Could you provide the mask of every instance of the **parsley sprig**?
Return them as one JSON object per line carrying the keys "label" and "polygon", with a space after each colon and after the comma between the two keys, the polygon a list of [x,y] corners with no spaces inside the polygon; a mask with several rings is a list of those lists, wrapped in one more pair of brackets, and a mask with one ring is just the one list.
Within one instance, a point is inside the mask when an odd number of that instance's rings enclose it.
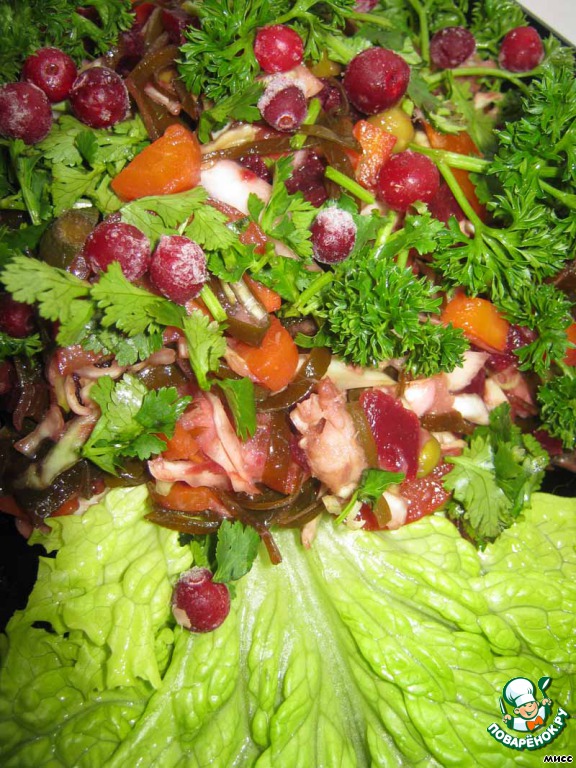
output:
{"label": "parsley sprig", "polygon": [[251,86],[259,70],[253,51],[253,43],[257,29],[268,24],[287,24],[293,26],[303,38],[306,58],[318,59],[324,47],[323,42],[326,35],[342,28],[353,9],[353,0],[298,0],[294,3],[286,0],[204,0],[197,6],[200,28],[190,26],[186,32],[187,42],[180,48],[183,58],[179,65],[180,72],[188,89],[197,96],[201,95],[214,102],[219,102],[245,90]]}

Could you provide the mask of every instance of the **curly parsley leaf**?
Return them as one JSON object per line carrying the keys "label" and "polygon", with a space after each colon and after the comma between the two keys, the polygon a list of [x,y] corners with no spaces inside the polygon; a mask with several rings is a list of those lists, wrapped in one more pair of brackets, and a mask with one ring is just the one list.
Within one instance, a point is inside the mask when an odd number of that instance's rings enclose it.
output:
{"label": "curly parsley leaf", "polygon": [[258,28],[275,23],[281,17],[282,23],[294,27],[303,38],[305,59],[318,59],[323,52],[325,36],[343,27],[352,10],[354,0],[298,0],[294,3],[289,0],[277,0],[273,3],[269,0],[204,0],[196,8],[200,23],[199,28],[190,25],[186,32],[187,42],[180,48],[183,58],[179,64],[180,73],[188,89],[196,96],[202,95],[209,100],[217,103],[243,91],[252,84],[260,70],[254,55],[253,46],[255,35]]}
{"label": "curly parsley leaf", "polygon": [[199,310],[195,310],[189,315],[185,317],[181,326],[184,331],[188,347],[190,363],[201,389],[206,390],[210,389],[210,383],[207,377],[210,372],[216,371],[226,350],[226,341],[223,335],[223,329],[216,321],[212,321]]}
{"label": "curly parsley leaf", "polygon": [[10,357],[17,356],[21,356],[32,357],[42,351],[43,345],[38,334],[34,334],[23,338],[16,338],[11,336],[0,330],[0,362]]}
{"label": "curly parsley leaf", "polygon": [[541,406],[541,414],[542,426],[553,436],[561,440],[567,450],[572,450],[576,445],[576,376],[569,372],[562,375],[556,376],[541,386],[538,391],[537,396]]}
{"label": "curly parsley leaf", "polygon": [[109,473],[116,474],[124,458],[136,457],[143,461],[160,452],[166,448],[166,442],[160,435],[170,438],[173,434],[176,422],[192,399],[188,397],[181,398],[173,387],[149,391],[146,386],[133,376],[127,374],[116,383],[107,377],[102,377],[91,387],[90,396],[100,407],[101,415],[82,451],[82,455]]}
{"label": "curly parsley leaf", "polygon": [[496,59],[500,49],[501,41],[505,34],[514,28],[526,25],[526,18],[522,9],[515,0],[481,0],[473,4],[470,31],[474,34],[478,47]]}
{"label": "curly parsley leaf", "polygon": [[412,372],[427,376],[438,372],[451,370],[460,363],[467,344],[461,331],[431,323],[425,317],[440,314],[441,299],[435,287],[426,277],[415,277],[412,270],[401,266],[373,251],[366,250],[336,268],[333,280],[323,293],[317,315],[324,323],[319,334],[320,340],[349,363],[368,367],[390,359],[408,356],[407,364]]}
{"label": "curly parsley leaf", "polygon": [[448,508],[448,515],[461,525],[469,537],[476,543],[482,546],[497,537],[500,532],[511,525],[525,506],[529,505],[532,493],[539,489],[549,460],[548,454],[531,435],[525,435],[511,422],[509,405],[505,402],[490,413],[490,426],[477,428],[471,438],[469,444],[460,456],[446,459],[455,467],[443,478],[444,486],[454,494]]}
{"label": "curly parsley leaf", "polygon": [[97,56],[106,53],[117,41],[119,33],[129,29],[134,20],[129,0],[82,0],[81,7],[92,9],[96,17],[94,21],[79,12],[79,4],[74,0],[4,0],[0,6],[0,37],[2,44],[0,51],[0,82],[8,82],[18,80],[24,59],[41,47],[58,47],[80,63],[90,55]]}

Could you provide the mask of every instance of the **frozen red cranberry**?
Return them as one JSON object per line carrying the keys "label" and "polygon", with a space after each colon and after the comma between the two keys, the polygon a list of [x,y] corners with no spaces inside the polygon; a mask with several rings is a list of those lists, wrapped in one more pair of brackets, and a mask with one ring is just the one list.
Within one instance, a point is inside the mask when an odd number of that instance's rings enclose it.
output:
{"label": "frozen red cranberry", "polygon": [[125,119],[129,111],[129,97],[127,89],[121,77],[114,71],[104,67],[93,67],[81,73],[75,81],[69,95],[70,104],[75,115],[80,121],[93,128],[107,128]]}
{"label": "frozen red cranberry", "polygon": [[273,25],[260,28],[257,33],[254,44],[254,54],[257,61],[263,71],[270,74],[288,71],[302,63],[304,52],[303,42],[300,36],[292,29],[283,25]]}
{"label": "frozen red cranberry", "polygon": [[295,85],[286,85],[280,80],[276,82],[272,81],[258,102],[258,106],[265,121],[273,128],[281,132],[295,132],[300,126],[307,114],[307,103],[305,95],[301,88]]}
{"label": "frozen red cranberry", "polygon": [[139,230],[133,226],[115,219],[109,219],[99,224],[90,234],[83,247],[82,253],[91,269],[96,273],[106,271],[110,264],[115,261],[120,264],[123,274],[129,281],[133,281],[143,276],[147,270],[151,259],[151,247],[148,238]]}
{"label": "frozen red cranberry", "polygon": [[150,267],[150,278],[157,289],[165,296],[176,303],[183,304],[198,295],[207,279],[206,259],[203,250],[197,243],[183,236],[162,236],[154,253]]}
{"label": "frozen red cranberry", "polygon": [[266,164],[261,155],[245,155],[239,158],[240,164],[246,168],[250,169],[257,176],[268,183],[272,183],[272,173],[270,169]]}
{"label": "frozen red cranberry", "polygon": [[227,585],[213,581],[213,574],[206,568],[194,567],[181,575],[174,589],[172,601],[172,610],[177,623],[191,631],[200,633],[211,632],[221,625],[229,614],[230,606],[230,596]]}
{"label": "frozen red cranberry", "polygon": [[464,220],[465,216],[459,204],[447,184],[441,178],[440,184],[436,193],[432,199],[428,203],[428,209],[433,217],[447,224],[452,215],[460,222]]}
{"label": "frozen red cranberry", "polygon": [[311,228],[311,239],[314,257],[319,262],[329,264],[341,262],[349,256],[355,244],[357,227],[351,214],[335,206],[331,206],[321,211],[317,216]]}
{"label": "frozen red cranberry", "polygon": [[44,92],[35,85],[27,82],[16,82],[0,86],[0,135],[10,139],[20,139],[29,145],[38,143],[46,137],[52,127],[52,114],[50,104]]}
{"label": "frozen red cranberry", "polygon": [[48,47],[40,49],[26,59],[24,63],[22,73],[23,79],[32,83],[41,89],[46,95],[50,102],[55,103],[62,101],[67,98],[71,88],[77,76],[77,68],[72,58],[58,48]]}
{"label": "frozen red cranberry", "polygon": [[324,111],[329,113],[334,112],[341,108],[343,104],[343,95],[339,87],[328,81],[324,81],[325,83],[324,87],[317,96]]}
{"label": "frozen red cranberry", "polygon": [[476,43],[473,34],[465,28],[460,26],[446,27],[436,32],[432,37],[430,43],[430,54],[431,62],[437,67],[441,69],[451,69],[457,67],[468,59],[474,52],[476,48]]}
{"label": "frozen red cranberry", "polygon": [[30,305],[14,300],[10,294],[2,294],[0,297],[0,330],[12,337],[19,338],[24,338],[30,335],[34,330],[34,313],[33,309]]}
{"label": "frozen red cranberry", "polygon": [[373,47],[362,52],[353,58],[346,70],[343,81],[344,87],[349,100],[356,109],[366,114],[375,114],[391,107],[400,101],[407,89],[410,77],[410,69],[404,60],[398,55],[390,50],[378,47]]}
{"label": "frozen red cranberry", "polygon": [[380,196],[389,207],[397,211],[404,212],[417,201],[430,202],[436,194],[439,187],[440,177],[436,165],[428,158],[421,154],[407,150],[391,157],[381,170],[378,179],[378,191]]}
{"label": "frozen red cranberry", "polygon": [[316,152],[309,150],[302,150],[295,154],[293,160],[293,171],[291,175],[286,181],[285,185],[290,195],[300,191],[308,202],[319,208],[329,198],[324,184],[325,174],[325,164]]}
{"label": "frozen red cranberry", "polygon": [[535,28],[526,26],[513,29],[506,34],[502,41],[498,59],[501,67],[512,72],[525,72],[536,68],[541,62],[544,56],[544,50],[541,38]]}

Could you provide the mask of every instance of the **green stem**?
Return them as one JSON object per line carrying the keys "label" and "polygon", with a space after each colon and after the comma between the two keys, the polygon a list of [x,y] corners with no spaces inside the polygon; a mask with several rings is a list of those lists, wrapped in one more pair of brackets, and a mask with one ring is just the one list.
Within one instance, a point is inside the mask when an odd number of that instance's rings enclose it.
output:
{"label": "green stem", "polygon": [[325,177],[334,182],[351,193],[353,195],[366,204],[375,204],[375,197],[367,190],[355,181],[331,166],[327,166],[325,173]]}
{"label": "green stem", "polygon": [[[529,89],[527,85],[520,80],[521,77],[533,76],[540,71],[536,69],[526,73],[514,73],[504,70],[487,67],[463,67],[449,70],[450,75],[454,77],[492,77],[506,80],[512,83],[524,93],[529,93]],[[443,72],[426,78],[428,85],[432,88],[441,85],[447,73]]]}
{"label": "green stem", "polygon": [[25,211],[27,210],[26,206],[22,201],[19,195],[13,195],[0,200],[0,210],[10,210]]}
{"label": "green stem", "polygon": [[445,150],[428,148],[415,143],[410,143],[409,149],[423,154],[432,159],[437,163],[441,162],[451,167],[457,168],[477,173],[484,173],[490,165],[490,161],[482,158],[465,155],[458,153]]}
{"label": "green stem", "polygon": [[409,2],[418,17],[420,34],[420,53],[423,60],[428,63],[429,61],[429,35],[428,20],[426,10],[418,0],[409,0]]}
{"label": "green stem", "polygon": [[560,201],[563,205],[572,210],[576,210],[576,194],[566,193],[559,190],[541,179],[540,180],[540,185],[543,190],[556,199]]}
{"label": "green stem", "polygon": [[392,22],[382,16],[370,13],[353,12],[349,13],[349,18],[355,21],[366,23],[381,27],[385,29],[389,29],[393,27]]}
{"label": "green stem", "polygon": [[340,525],[347,517],[350,513],[356,502],[358,498],[358,489],[352,495],[349,501],[346,503],[341,512],[338,516],[334,521],[334,526]]}
{"label": "green stem", "polygon": [[476,234],[483,229],[483,223],[470,204],[449,167],[446,163],[440,161],[437,164],[439,170],[460,206],[466,217],[474,226]]}
{"label": "green stem", "polygon": [[225,311],[218,299],[210,287],[206,283],[203,287],[200,293],[200,297],[203,301],[215,320],[221,323],[227,321],[227,316]]}
{"label": "green stem", "polygon": [[326,271],[319,275],[300,295],[298,299],[289,310],[285,312],[285,317],[291,317],[308,314],[309,312],[307,305],[312,299],[334,280],[334,273]]}
{"label": "green stem", "polygon": [[[317,98],[312,98],[308,107],[307,114],[302,124],[305,125],[312,125],[316,123],[322,109],[320,100]],[[302,133],[296,133],[291,140],[291,149],[298,150],[302,148],[307,138],[306,134]]]}
{"label": "green stem", "polygon": [[396,224],[396,215],[392,212],[388,212],[385,223],[379,231],[374,246],[376,256],[377,257],[388,241],[393,231]]}

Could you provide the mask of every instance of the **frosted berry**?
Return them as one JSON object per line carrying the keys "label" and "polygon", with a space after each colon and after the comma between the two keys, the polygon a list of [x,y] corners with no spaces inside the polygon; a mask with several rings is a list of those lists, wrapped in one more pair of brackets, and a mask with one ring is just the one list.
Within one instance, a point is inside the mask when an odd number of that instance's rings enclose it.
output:
{"label": "frosted berry", "polygon": [[154,253],[150,267],[150,277],[153,284],[165,297],[179,304],[183,304],[197,296],[208,278],[205,255],[201,247],[196,243],[188,238],[176,235],[162,237]]}
{"label": "frosted berry", "polygon": [[343,81],[344,87],[349,100],[356,109],[366,114],[375,114],[384,110],[399,102],[406,92],[410,77],[410,70],[406,62],[398,55],[390,50],[378,47],[373,47],[362,52],[353,58],[346,70]]}
{"label": "frosted berry", "polygon": [[408,150],[392,156],[388,162],[381,169],[378,181],[378,191],[381,197],[388,206],[394,210],[404,212],[416,201],[430,202],[438,191],[440,180],[439,172],[436,166],[430,159],[419,153]]}
{"label": "frosted berry", "polygon": [[257,33],[254,44],[254,54],[257,61],[263,71],[270,74],[289,71],[303,62],[304,50],[303,42],[300,36],[292,29],[283,25],[273,25],[260,28]]}
{"label": "frosted berry", "polygon": [[476,46],[475,38],[470,31],[460,26],[453,26],[443,28],[434,34],[430,42],[430,57],[433,64],[440,69],[449,69],[456,68],[468,59],[475,52]]}
{"label": "frosted berry", "polygon": [[329,264],[341,262],[349,256],[355,244],[357,228],[352,216],[349,212],[333,206],[322,210],[317,216],[311,228],[311,239],[314,257],[319,262]]}
{"label": "frosted berry", "polygon": [[44,92],[50,102],[55,103],[62,101],[67,98],[71,88],[77,76],[77,68],[72,58],[58,48],[48,47],[37,50],[33,55],[26,58],[22,72],[23,79],[34,84]]}
{"label": "frosted berry", "polygon": [[93,128],[107,128],[125,119],[129,111],[129,95],[123,80],[116,72],[104,67],[93,67],[81,73],[75,81],[69,95],[70,104],[75,115],[80,121]]}
{"label": "frosted berry", "polygon": [[300,126],[307,114],[307,103],[304,93],[301,88],[295,85],[284,85],[281,81],[273,82],[268,87],[259,101],[258,106],[265,121],[273,128],[281,132],[295,132]]}
{"label": "frosted berry", "polygon": [[542,41],[536,29],[532,27],[517,27],[506,34],[502,41],[498,60],[501,67],[512,72],[524,72],[529,71],[537,67],[545,56]]}
{"label": "frosted berry", "polygon": [[20,139],[29,145],[38,143],[48,135],[52,125],[52,114],[50,104],[44,92],[32,83],[24,82],[16,82],[0,86],[0,135],[9,139]]}
{"label": "frosted berry", "polygon": [[151,259],[151,247],[148,238],[139,230],[135,227],[123,222],[112,219],[99,224],[86,239],[82,253],[91,269],[96,273],[106,271],[110,264],[115,261],[120,264],[123,274],[129,281],[133,281],[143,276],[147,270]]}
{"label": "frosted berry", "polygon": [[213,574],[206,568],[194,567],[181,575],[174,589],[172,601],[172,610],[177,623],[191,631],[200,633],[213,631],[223,623],[229,613],[230,607],[230,596],[228,588],[225,584],[213,582]]}

